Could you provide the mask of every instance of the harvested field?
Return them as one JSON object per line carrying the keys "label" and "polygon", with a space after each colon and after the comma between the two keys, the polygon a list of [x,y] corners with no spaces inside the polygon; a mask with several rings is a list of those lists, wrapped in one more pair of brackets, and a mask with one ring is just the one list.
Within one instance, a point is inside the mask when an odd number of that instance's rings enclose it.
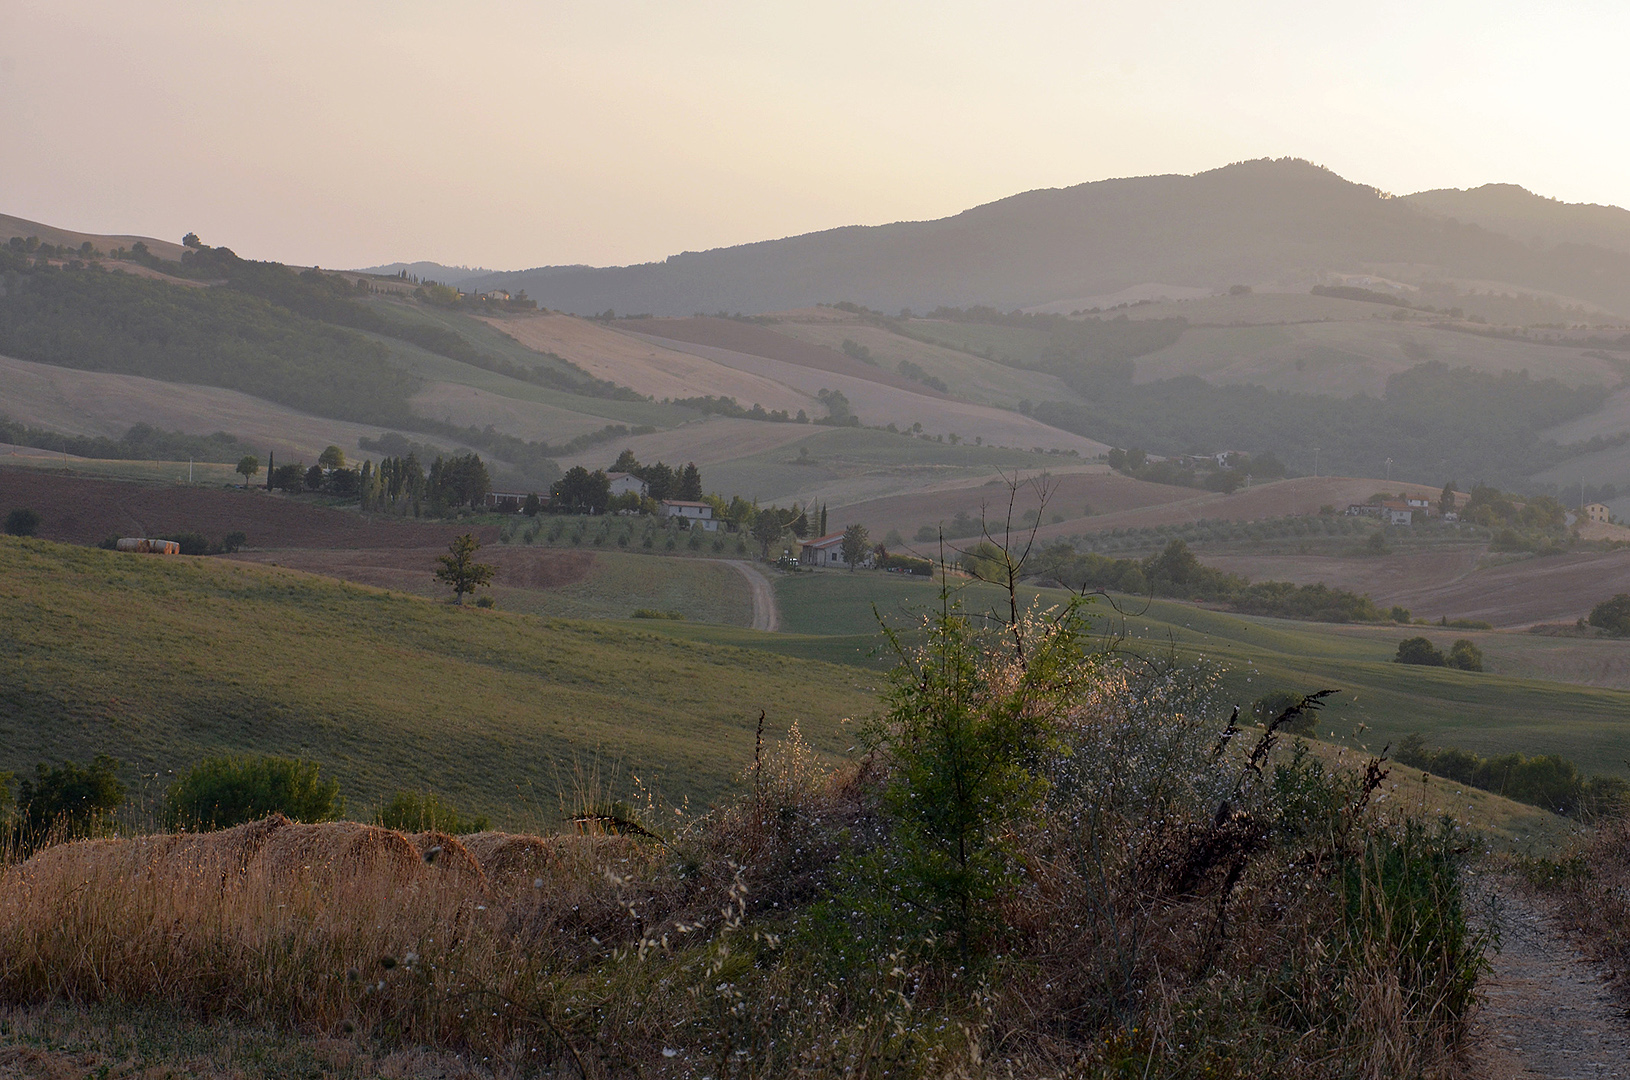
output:
{"label": "harvested field", "polygon": [[849,339],[868,349],[882,371],[897,372],[901,360],[919,365],[930,375],[946,380],[953,395],[982,404],[1014,410],[1024,398],[1034,401],[1072,401],[1079,397],[1055,375],[1009,366],[964,352],[925,342],[870,325],[825,322],[819,323],[783,323],[780,328],[784,334],[840,352],[844,341]]}
{"label": "harvested field", "polygon": [[1081,533],[1192,522],[1203,519],[1245,521],[1318,513],[1325,504],[1344,510],[1348,504],[1363,502],[1377,492],[1421,494],[1436,501],[1441,489],[1423,485],[1360,478],[1328,477],[1303,477],[1258,484],[1229,496],[1185,487],[1168,489],[1183,494],[1169,501],[1044,527],[1040,534],[1047,539]]}
{"label": "harvested field", "polygon": [[[678,346],[732,367],[760,374],[814,395],[821,389],[837,389],[848,398],[851,408],[864,424],[880,426],[892,423],[905,430],[920,422],[929,434],[955,434],[967,442],[978,436],[991,446],[1074,450],[1092,458],[1108,450],[1108,445],[1053,428],[1015,412],[946,398],[914,382],[906,390],[889,383],[710,346],[689,343]],[[853,360],[853,364],[875,374],[876,370]],[[670,344],[674,342],[652,337],[651,341]]]}
{"label": "harvested field", "polygon": [[419,415],[465,427],[484,428],[489,425],[524,440],[560,443],[603,428],[607,422],[605,417],[581,413],[543,402],[524,399],[461,383],[439,381],[426,384],[410,401],[413,410]]}
{"label": "harvested field", "polygon": [[1519,627],[1548,622],[1570,622],[1587,615],[1594,605],[1619,593],[1630,593],[1630,551],[1533,557],[1482,569],[1449,583],[1421,589],[1413,594],[1415,615],[1433,617],[1441,614],[1488,621],[1499,627]]}
{"label": "harvested field", "polygon": [[[110,535],[143,537],[194,531],[218,541],[231,531],[243,531],[254,548],[445,548],[452,538],[472,529],[451,525],[372,517],[306,502],[302,499],[252,488],[248,491],[123,482],[63,476],[38,470],[0,468],[0,507],[30,507],[42,515],[41,537],[76,544],[95,544]],[[487,525],[473,530],[486,544],[496,541],[498,529]]]}
{"label": "harvested field", "polygon": [[179,260],[184,249],[180,244],[148,237],[119,234],[101,234],[73,231],[0,213],[0,242],[8,241],[12,237],[36,237],[46,243],[76,247],[89,240],[94,247],[106,252],[118,247],[131,247],[137,242],[144,242],[153,254],[168,260]]}
{"label": "harvested field", "polygon": [[1535,379],[1554,378],[1568,385],[1618,386],[1623,378],[1610,362],[1584,354],[1579,348],[1494,339],[1422,325],[1399,325],[1390,319],[1246,327],[1191,327],[1175,345],[1136,360],[1136,380],[1142,382],[1193,374],[1217,384],[1248,383],[1284,391],[1345,396],[1362,393],[1380,397],[1388,377],[1431,359],[1488,373],[1528,370]]}
{"label": "harvested field", "polygon": [[487,317],[481,319],[527,347],[540,352],[551,352],[573,362],[596,377],[609,380],[660,399],[710,395],[735,397],[745,408],[758,403],[771,410],[820,412],[816,399],[770,379],[725,366],[690,353],[665,348],[589,321],[567,315],[541,314],[519,316]]}
{"label": "harvested field", "polygon": [[[909,539],[920,526],[950,521],[959,511],[977,519],[983,508],[997,529],[1007,513],[1008,492],[1002,479],[958,480],[919,492],[880,498],[831,509],[845,521],[862,522],[876,536],[895,528]],[[1051,488],[1043,519],[1060,513],[1080,531],[1089,505],[1094,515],[1117,513],[1184,500],[1192,496],[1193,489],[1148,483],[1110,472],[1106,466],[1082,466],[1077,470],[1053,472],[1047,480]],[[1033,489],[1026,484],[1016,504],[1016,517],[1038,505]]]}
{"label": "harvested field", "polygon": [[1397,554],[1383,557],[1253,556],[1202,553],[1203,561],[1218,568],[1246,574],[1256,580],[1281,580],[1307,584],[1319,582],[1368,594],[1380,604],[1406,606],[1417,619],[1462,618],[1486,621],[1503,628],[1518,628],[1540,623],[1570,623],[1587,614],[1593,606],[1617,593],[1630,592],[1630,551],[1598,552],[1527,558],[1479,567],[1481,549],[1469,546],[1416,554]]}
{"label": "harvested field", "polygon": [[270,450],[285,461],[314,460],[327,445],[337,444],[354,453],[360,436],[378,437],[384,428],[316,417],[233,390],[165,382],[136,376],[87,371],[0,357],[0,413],[16,421],[71,434],[120,438],[136,422],[198,435],[223,431]]}
{"label": "harvested field", "polygon": [[[1306,584],[1320,583],[1368,595],[1384,606],[1401,605],[1409,608],[1421,618],[1429,614],[1416,606],[1415,599],[1426,591],[1444,587],[1474,572],[1485,551],[1482,545],[1468,544],[1443,547],[1428,551],[1365,557],[1302,555],[1247,555],[1201,551],[1201,558],[1207,565],[1246,576],[1255,581],[1275,580]],[[1462,617],[1460,612],[1433,611],[1432,616]]]}
{"label": "harvested field", "polygon": [[728,319],[700,317],[685,319],[650,319],[628,320],[618,325],[643,337],[655,337],[776,360],[800,367],[847,376],[937,397],[947,396],[912,381],[895,372],[866,364],[839,351],[792,337],[761,325]]}
{"label": "harvested field", "polygon": [[556,460],[564,470],[579,464],[591,469],[608,468],[622,448],[632,449],[641,462],[663,461],[676,464],[694,462],[701,467],[775,449],[809,438],[813,432],[824,430],[806,425],[786,423],[772,423],[714,416],[673,429],[600,444]]}

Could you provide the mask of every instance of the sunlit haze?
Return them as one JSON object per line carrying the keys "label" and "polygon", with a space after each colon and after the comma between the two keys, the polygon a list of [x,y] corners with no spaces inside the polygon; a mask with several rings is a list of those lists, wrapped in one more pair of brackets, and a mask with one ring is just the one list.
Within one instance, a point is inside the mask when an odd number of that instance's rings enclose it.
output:
{"label": "sunlit haze", "polygon": [[177,237],[189,229],[249,256],[344,267],[415,258],[504,269],[563,263],[617,264],[843,225],[938,217],[1024,190],[1157,172],[1194,172],[1260,156],[1299,156],[1394,193],[1507,181],[1568,201],[1630,204],[1630,148],[1621,137],[1627,95],[1622,54],[1630,12],[1620,3],[1194,3],[612,3],[93,4],[7,0],[0,10],[0,211],[77,230]]}

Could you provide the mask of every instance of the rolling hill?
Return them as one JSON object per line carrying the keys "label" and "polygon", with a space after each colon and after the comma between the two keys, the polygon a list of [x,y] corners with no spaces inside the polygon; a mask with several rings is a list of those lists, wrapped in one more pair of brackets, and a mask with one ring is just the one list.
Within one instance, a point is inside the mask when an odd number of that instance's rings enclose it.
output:
{"label": "rolling hill", "polygon": [[[709,251],[677,254],[660,263],[620,267],[544,267],[471,279],[464,287],[523,289],[547,307],[583,314],[607,310],[675,315],[704,311],[766,312],[849,298],[886,311],[989,304],[1003,309],[1075,302],[1079,306],[1144,282],[1214,292],[1241,283],[1317,284],[1327,274],[1378,265],[1430,267],[1441,276],[1487,280],[1579,298],[1615,312],[1630,313],[1630,254],[1614,241],[1565,223],[1572,216],[1594,223],[1602,215],[1576,214],[1559,204],[1496,214],[1487,195],[1428,193],[1416,201],[1397,199],[1304,161],[1263,159],[1189,176],[1172,175],[1117,179],[1015,195],[945,219],[839,229]],[[1535,218],[1551,246],[1532,247]],[[1494,224],[1522,228],[1519,239],[1494,230]]]}

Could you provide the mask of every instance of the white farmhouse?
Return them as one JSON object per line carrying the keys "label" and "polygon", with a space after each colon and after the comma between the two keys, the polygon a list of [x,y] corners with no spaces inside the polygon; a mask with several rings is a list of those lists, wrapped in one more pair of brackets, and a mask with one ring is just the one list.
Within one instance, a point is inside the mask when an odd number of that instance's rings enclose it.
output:
{"label": "white farmhouse", "polygon": [[648,486],[646,482],[633,474],[621,472],[608,472],[607,476],[609,482],[609,494],[613,497],[633,493],[644,499],[648,494]]}
{"label": "white farmhouse", "polygon": [[718,530],[719,521],[713,518],[713,508],[709,503],[681,500],[664,500],[659,504],[662,517],[678,518],[694,527],[698,527],[710,532]]}

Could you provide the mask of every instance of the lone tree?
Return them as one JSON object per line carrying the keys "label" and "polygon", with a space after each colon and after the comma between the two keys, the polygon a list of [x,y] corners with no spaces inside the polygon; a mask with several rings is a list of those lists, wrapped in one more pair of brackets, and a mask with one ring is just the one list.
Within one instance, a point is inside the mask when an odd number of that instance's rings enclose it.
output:
{"label": "lone tree", "polygon": [[496,574],[496,567],[474,561],[475,552],[479,549],[480,543],[473,534],[467,533],[451,541],[449,554],[438,557],[441,568],[436,571],[435,578],[454,589],[456,602],[461,605],[463,595],[481,587],[488,587]]}
{"label": "lone tree", "polygon": [[245,455],[237,465],[235,471],[244,476],[244,486],[247,490],[249,481],[261,468],[257,457],[253,455]]}
{"label": "lone tree", "polygon": [[318,463],[325,471],[343,469],[346,465],[346,458],[343,449],[336,445],[330,445],[321,453]]}
{"label": "lone tree", "polygon": [[1394,663],[1439,667],[1446,666],[1448,658],[1426,638],[1418,636],[1400,641]]}
{"label": "lone tree", "polygon": [[864,558],[870,549],[869,533],[863,525],[851,524],[845,529],[841,545],[842,557],[852,572]]}
{"label": "lone tree", "polygon": [[4,530],[7,535],[29,537],[36,535],[41,523],[41,517],[38,512],[28,508],[17,508],[10,511],[5,520]]}

